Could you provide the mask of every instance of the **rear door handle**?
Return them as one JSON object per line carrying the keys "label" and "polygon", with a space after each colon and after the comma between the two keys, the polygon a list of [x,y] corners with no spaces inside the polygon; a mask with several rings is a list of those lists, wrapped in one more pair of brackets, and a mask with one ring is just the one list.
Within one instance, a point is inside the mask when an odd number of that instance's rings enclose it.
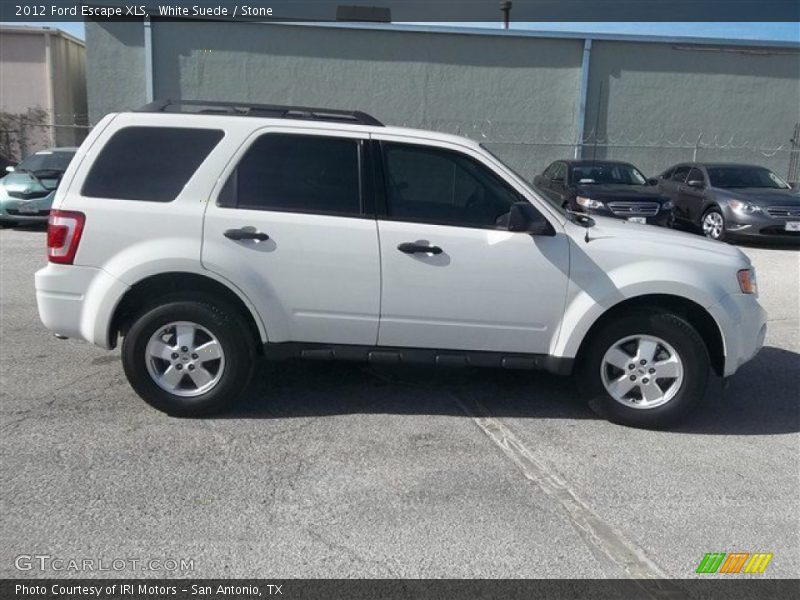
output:
{"label": "rear door handle", "polygon": [[230,229],[225,231],[223,235],[229,239],[238,241],[241,240],[249,239],[261,241],[265,241],[270,239],[267,234],[249,229],[241,228],[239,229]]}
{"label": "rear door handle", "polygon": [[440,247],[420,244],[411,242],[398,244],[397,249],[402,252],[407,254],[426,253],[436,255],[440,254],[444,251]]}

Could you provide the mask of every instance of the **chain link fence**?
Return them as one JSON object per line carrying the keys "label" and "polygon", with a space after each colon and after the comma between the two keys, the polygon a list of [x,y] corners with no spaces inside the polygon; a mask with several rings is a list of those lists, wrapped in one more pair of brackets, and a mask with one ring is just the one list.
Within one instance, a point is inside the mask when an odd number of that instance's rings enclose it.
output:
{"label": "chain link fence", "polygon": [[487,121],[479,123],[433,121],[429,123],[409,125],[468,137],[483,144],[529,180],[555,160],[579,157],[586,159],[627,161],[637,166],[648,176],[658,175],[672,165],[682,162],[723,162],[757,164],[771,169],[797,188],[800,183],[800,124],[782,141],[771,143],[703,132],[679,134],[672,138],[665,136],[654,136],[645,132],[634,134],[623,131],[613,136],[597,136],[591,131],[582,140],[567,140],[560,134],[550,134],[546,131],[523,130],[528,125]]}
{"label": "chain link fence", "polygon": [[39,108],[31,108],[26,111],[15,113],[0,110],[0,157],[11,163],[17,163],[33,153],[47,148],[79,146],[91,128],[88,123],[88,115],[67,114],[69,115],[56,114],[51,116],[47,111]]}
{"label": "chain link fence", "polygon": [[[657,175],[675,163],[692,161],[707,162],[736,162],[762,165],[775,171],[796,188],[800,183],[800,123],[783,142],[769,143],[701,132],[692,134],[684,133],[672,138],[650,135],[646,132],[635,134],[623,131],[616,135],[600,137],[591,132],[580,140],[567,140],[562,134],[549,132],[544,128],[490,120],[472,123],[461,121],[432,120],[424,123],[404,123],[400,125],[450,133],[470,138],[485,145],[528,180],[555,160],[581,156],[587,159],[609,159],[626,161],[636,165],[648,176]],[[91,128],[86,115],[56,115],[51,119],[45,110],[34,108],[22,113],[14,114],[0,111],[0,153],[7,161],[18,162],[33,152],[55,146],[79,146]]]}

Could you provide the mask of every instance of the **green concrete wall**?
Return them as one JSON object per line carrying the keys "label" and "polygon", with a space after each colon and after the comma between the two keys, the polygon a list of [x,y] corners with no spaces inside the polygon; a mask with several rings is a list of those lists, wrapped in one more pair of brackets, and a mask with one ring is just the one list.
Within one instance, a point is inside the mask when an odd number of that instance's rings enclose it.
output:
{"label": "green concrete wall", "polygon": [[[281,103],[364,110],[391,125],[425,128],[463,135],[484,142],[528,178],[557,158],[572,157],[577,134],[577,112],[583,40],[507,35],[475,35],[444,32],[399,31],[246,23],[174,22],[155,21],[152,25],[155,97]],[[735,160],[765,164],[786,176],[792,127],[800,118],[800,51],[793,48],[730,48],[670,43],[641,43],[594,40],[584,136],[590,138],[583,155],[627,159],[653,175],[676,161],[691,160],[698,135],[703,134],[697,156],[700,160]],[[132,108],[145,103],[143,23],[87,23],[90,116],[93,122],[109,111]]]}

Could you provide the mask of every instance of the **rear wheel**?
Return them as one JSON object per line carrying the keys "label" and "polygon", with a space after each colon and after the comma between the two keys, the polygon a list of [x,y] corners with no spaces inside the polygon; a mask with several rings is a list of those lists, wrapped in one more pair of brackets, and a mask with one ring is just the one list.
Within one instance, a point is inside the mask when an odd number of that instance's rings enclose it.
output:
{"label": "rear wheel", "polygon": [[718,208],[711,208],[703,215],[701,223],[702,230],[704,235],[712,239],[722,241],[725,237],[725,226],[724,217]]}
{"label": "rear wheel", "polygon": [[195,417],[210,415],[231,406],[245,390],[252,376],[254,365],[254,341],[242,317],[232,308],[212,301],[176,300],[145,310],[135,321],[125,336],[122,347],[122,356],[125,373],[134,390],[150,405],[173,416]]}
{"label": "rear wheel", "polygon": [[581,359],[578,384],[593,410],[613,422],[637,427],[660,428],[669,426],[683,419],[703,397],[707,385],[710,362],[707,348],[697,331],[681,317],[670,313],[646,313],[642,312],[625,316],[607,324],[594,337]]}

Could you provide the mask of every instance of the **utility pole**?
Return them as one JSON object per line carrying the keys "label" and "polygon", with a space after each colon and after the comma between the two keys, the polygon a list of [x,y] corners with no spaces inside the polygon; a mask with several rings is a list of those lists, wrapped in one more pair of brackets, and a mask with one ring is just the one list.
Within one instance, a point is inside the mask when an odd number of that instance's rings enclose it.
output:
{"label": "utility pole", "polygon": [[510,17],[510,13],[512,6],[512,2],[509,0],[504,0],[500,2],[500,9],[504,16],[504,27],[506,30],[509,29]]}

